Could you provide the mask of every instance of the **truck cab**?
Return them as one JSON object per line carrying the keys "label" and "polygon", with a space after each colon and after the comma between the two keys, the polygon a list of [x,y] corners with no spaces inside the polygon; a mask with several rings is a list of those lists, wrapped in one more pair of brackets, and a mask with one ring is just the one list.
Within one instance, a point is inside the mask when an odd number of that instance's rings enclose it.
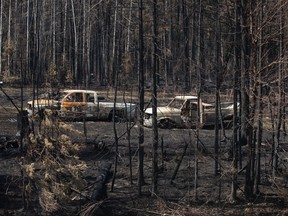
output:
{"label": "truck cab", "polygon": [[95,91],[87,90],[66,90],[64,91],[65,95],[61,102],[61,110],[60,114],[65,116],[68,117],[75,117],[96,118],[98,115],[99,110],[99,106],[97,94]]}
{"label": "truck cab", "polygon": [[[171,128],[175,127],[184,128],[196,126],[197,122],[201,125],[203,125],[203,109],[202,100],[195,96],[175,96],[165,107],[157,107],[157,123],[159,127],[164,128]],[[145,111],[144,126],[148,127],[152,127],[152,108],[147,108]],[[198,108],[199,110],[199,121],[197,121],[197,116]],[[199,102],[199,107],[198,105]]]}
{"label": "truck cab", "polygon": [[[157,107],[157,121],[158,127],[163,128],[188,128],[197,127],[202,128],[205,126],[214,126],[216,117],[215,106],[214,104],[206,103],[196,96],[176,96],[165,106],[161,107]],[[234,110],[233,112],[234,107],[233,102],[224,102],[220,104],[221,112],[222,116],[218,116],[219,118],[219,122],[222,121],[223,125],[227,127],[231,126],[233,118]],[[152,108],[147,108],[145,111],[144,122],[144,126],[148,127],[152,127]],[[237,107],[239,110],[239,103]]]}

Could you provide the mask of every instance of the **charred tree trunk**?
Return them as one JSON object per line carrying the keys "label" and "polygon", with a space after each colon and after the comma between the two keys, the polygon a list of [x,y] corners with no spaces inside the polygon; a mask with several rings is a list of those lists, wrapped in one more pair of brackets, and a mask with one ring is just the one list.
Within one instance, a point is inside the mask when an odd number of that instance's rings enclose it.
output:
{"label": "charred tree trunk", "polygon": [[183,12],[182,13],[183,19],[183,23],[184,41],[184,51],[185,55],[184,60],[184,64],[185,82],[185,91],[188,92],[189,92],[191,88],[190,69],[190,62],[189,39],[189,16],[187,12],[189,8],[187,5],[186,0],[182,0],[182,8]]}
{"label": "charred tree trunk", "polygon": [[157,24],[158,16],[158,11],[157,6],[158,8],[157,0],[153,0],[153,53],[153,95],[152,101],[153,123],[153,146],[152,150],[153,154],[152,175],[152,196],[156,194],[157,194],[158,180],[158,137],[157,116],[157,74],[159,74],[158,65],[158,58],[159,54],[158,49],[158,39],[157,41],[158,34],[158,22]]}
{"label": "charred tree trunk", "polygon": [[30,47],[30,23],[30,0],[27,0],[27,9],[26,26],[26,57],[26,70],[25,70],[21,72],[22,74],[23,81],[26,83],[27,77],[27,73],[30,74]]}
{"label": "charred tree trunk", "polygon": [[118,71],[116,75],[115,86],[114,99],[113,116],[113,127],[115,143],[115,154],[114,169],[112,181],[111,187],[111,191],[115,190],[114,189],[114,185],[116,177],[117,172],[118,160],[118,154],[119,156],[118,147],[118,136],[116,126],[116,118],[115,114],[116,108],[117,95],[118,91]]}
{"label": "charred tree trunk", "polygon": [[198,31],[198,42],[197,71],[197,84],[196,82],[197,88],[198,105],[197,114],[196,133],[195,154],[195,160],[194,185],[195,194],[194,195],[195,200],[198,200],[198,181],[199,175],[198,158],[199,138],[199,130],[201,126],[201,120],[200,122],[201,116],[200,109],[200,103],[202,84],[202,78],[201,76],[203,67],[202,56],[203,58],[202,42],[203,44],[202,29],[202,22],[203,18],[202,13],[202,0],[199,0],[198,5],[198,11],[199,9],[198,16],[198,24],[199,22]]}
{"label": "charred tree trunk", "polygon": [[5,1],[1,0],[0,5],[1,3],[0,8],[0,54],[1,52],[0,59],[0,75],[3,76],[2,71],[2,50],[3,44],[2,46],[3,30],[3,7],[4,7],[3,5]]}
{"label": "charred tree trunk", "polygon": [[72,19],[73,23],[73,28],[74,38],[73,36],[74,42],[74,53],[73,58],[74,62],[73,67],[74,77],[76,85],[80,84],[79,83],[78,63],[78,33],[76,23],[76,17],[75,13],[74,0],[71,0]]}
{"label": "charred tree trunk", "polygon": [[108,60],[108,81],[110,86],[112,86],[117,85],[114,82],[115,72],[113,67],[115,62],[116,57],[115,52],[116,54],[116,30],[117,26],[118,12],[117,13],[118,7],[118,0],[116,0],[115,3],[114,21],[113,26],[112,46],[112,52],[109,57]]}
{"label": "charred tree trunk", "polygon": [[139,0],[139,56],[138,54],[139,59],[138,72],[139,80],[138,78],[139,84],[138,92],[139,102],[139,118],[138,116],[139,129],[138,158],[138,195],[141,196],[142,192],[142,186],[144,182],[144,170],[143,166],[144,154],[144,130],[143,126],[144,114],[144,50],[143,19],[143,4],[142,0]]}
{"label": "charred tree trunk", "polygon": [[241,14],[241,21],[242,31],[241,45],[242,49],[241,50],[242,54],[241,63],[241,130],[240,145],[247,145],[247,161],[245,181],[245,186],[244,190],[247,197],[252,196],[251,179],[252,152],[252,134],[253,136],[251,125],[249,121],[250,114],[249,116],[250,109],[249,111],[250,102],[249,98],[250,80],[249,67],[250,69],[250,48],[251,42],[249,36],[249,25],[252,24],[248,22],[249,20],[250,4],[246,5],[248,4],[242,0],[242,6],[243,10]]}
{"label": "charred tree trunk", "polygon": [[222,66],[221,65],[221,35],[220,16],[220,4],[221,4],[220,0],[217,0],[216,20],[216,30],[215,28],[216,35],[216,41],[215,39],[216,45],[216,72],[216,86],[215,99],[216,97],[215,104],[215,138],[214,143],[215,163],[215,167],[214,171],[215,175],[219,174],[219,147],[219,113],[220,95],[219,97],[220,82],[219,78]]}
{"label": "charred tree trunk", "polygon": [[262,92],[262,86],[261,83],[258,87],[258,91],[257,108],[259,113],[258,113],[257,132],[257,141],[255,151],[255,169],[254,188],[254,192],[256,195],[260,193],[259,187],[260,183],[261,173],[261,148],[263,129],[263,122],[262,124],[263,118],[263,111]]}
{"label": "charred tree trunk", "polygon": [[[253,191],[257,196],[260,192],[259,188],[261,176],[261,148],[263,129],[263,103],[262,96],[263,98],[262,90],[263,88],[262,83],[258,83],[257,92],[256,107],[257,105],[256,112],[258,113],[257,130],[257,141],[255,149],[255,174],[254,183],[254,187]],[[262,38],[263,32],[261,29],[259,33],[258,45],[259,44],[257,60],[258,71],[262,68]],[[259,13],[259,18],[258,22],[260,26],[263,21],[263,17],[265,4],[263,0],[261,0],[261,4],[262,4],[261,8],[259,8],[260,12]],[[262,72],[258,72],[258,76],[258,80],[262,80]]]}
{"label": "charred tree trunk", "polygon": [[240,45],[241,39],[241,27],[240,23],[241,7],[241,0],[236,0],[235,3],[235,20],[236,24],[235,33],[234,57],[235,65],[235,71],[233,75],[233,107],[234,105],[233,112],[233,138],[232,142],[233,164],[233,169],[234,171],[232,177],[231,198],[232,203],[236,200],[236,197],[237,185],[236,185],[238,169],[239,151],[238,143],[238,106],[239,82],[239,78],[238,78],[241,71],[241,43]]}

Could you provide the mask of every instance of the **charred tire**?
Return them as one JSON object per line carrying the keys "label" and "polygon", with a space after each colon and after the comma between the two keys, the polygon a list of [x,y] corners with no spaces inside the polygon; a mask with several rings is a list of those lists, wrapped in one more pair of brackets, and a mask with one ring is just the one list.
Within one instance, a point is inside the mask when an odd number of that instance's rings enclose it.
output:
{"label": "charred tire", "polygon": [[223,122],[225,123],[223,124],[225,129],[231,129],[233,126],[233,121],[232,120],[230,121]]}
{"label": "charred tire", "polygon": [[[120,122],[124,117],[123,110],[115,110],[114,117],[115,122]],[[109,121],[113,121],[113,110],[111,110],[109,114],[108,119]]]}
{"label": "charred tire", "polygon": [[158,127],[164,129],[171,129],[176,127],[176,123],[170,119],[161,119],[158,123]]}

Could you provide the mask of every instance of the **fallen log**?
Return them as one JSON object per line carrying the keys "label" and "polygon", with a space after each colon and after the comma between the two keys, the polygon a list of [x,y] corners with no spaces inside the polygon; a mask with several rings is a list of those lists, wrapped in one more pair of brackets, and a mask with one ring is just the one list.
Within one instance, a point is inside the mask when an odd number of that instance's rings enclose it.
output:
{"label": "fallen log", "polygon": [[96,180],[93,188],[91,197],[91,201],[99,201],[104,199],[107,198],[107,183],[109,179],[111,176],[111,172],[110,170],[112,165],[109,163],[106,162],[101,164],[100,169],[98,172]]}

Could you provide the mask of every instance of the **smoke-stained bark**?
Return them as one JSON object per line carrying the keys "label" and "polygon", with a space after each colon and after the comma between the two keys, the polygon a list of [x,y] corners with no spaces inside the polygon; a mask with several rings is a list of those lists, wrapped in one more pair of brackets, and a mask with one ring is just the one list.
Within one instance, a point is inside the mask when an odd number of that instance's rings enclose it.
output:
{"label": "smoke-stained bark", "polygon": [[138,148],[139,146],[138,155],[138,170],[139,168],[138,175],[138,195],[140,196],[142,193],[142,186],[144,182],[144,170],[143,166],[144,154],[144,130],[143,126],[144,114],[144,46],[143,19],[143,4],[142,0],[139,0],[139,42],[138,40],[139,46],[139,55],[138,53],[139,62],[138,71],[139,81],[138,85],[139,85],[138,89],[139,109],[138,121],[139,123],[139,139]]}
{"label": "smoke-stained bark", "polygon": [[157,75],[159,72],[158,68],[159,64],[159,55],[158,46],[159,48],[158,41],[158,5],[157,0],[153,0],[153,45],[154,43],[153,50],[153,90],[152,97],[153,127],[153,143],[152,150],[153,154],[152,173],[152,195],[157,194],[158,184],[158,135],[157,114]]}

